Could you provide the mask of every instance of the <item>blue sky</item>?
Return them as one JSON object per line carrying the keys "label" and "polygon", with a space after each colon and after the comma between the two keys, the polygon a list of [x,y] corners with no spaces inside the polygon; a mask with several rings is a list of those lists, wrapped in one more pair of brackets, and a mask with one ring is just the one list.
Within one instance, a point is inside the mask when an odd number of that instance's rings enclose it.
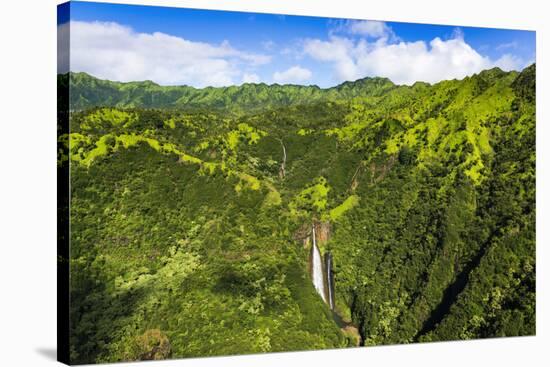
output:
{"label": "blue sky", "polygon": [[187,84],[198,87],[240,84],[247,82],[310,84],[326,87],[368,76],[384,76],[399,84],[411,84],[418,80],[434,83],[444,79],[461,78],[491,67],[498,66],[506,70],[519,70],[535,61],[535,32],[529,31],[450,26],[281,15],[83,2],[71,2],[69,16],[68,7],[59,8],[59,33],[71,31],[71,71],[84,71],[101,78],[124,81],[139,80],[152,80],[163,85]]}

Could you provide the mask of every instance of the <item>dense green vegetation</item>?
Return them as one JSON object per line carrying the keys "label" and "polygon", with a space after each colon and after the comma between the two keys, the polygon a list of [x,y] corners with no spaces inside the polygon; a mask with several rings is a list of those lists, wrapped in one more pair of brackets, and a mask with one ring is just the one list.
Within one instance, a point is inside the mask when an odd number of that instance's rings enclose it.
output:
{"label": "dense green vegetation", "polygon": [[[162,87],[150,82],[120,83],[98,80],[85,74],[60,75],[58,81],[71,85],[70,135],[61,135],[60,165],[71,165],[71,358],[74,363],[153,359],[345,347],[357,344],[352,331],[342,329],[341,319],[358,327],[362,345],[373,345],[535,334],[535,64],[520,73],[490,69],[471,77],[430,85],[396,86],[386,79],[366,79],[332,88],[246,84],[240,87],[216,88]],[[309,242],[304,241],[313,222],[325,229],[320,251],[333,253],[337,312],[332,312],[315,291],[308,272]]]}
{"label": "dense green vegetation", "polygon": [[175,108],[196,109],[245,111],[260,110],[270,107],[310,104],[314,101],[330,100],[370,95],[380,95],[396,87],[390,80],[383,78],[366,78],[353,82],[347,82],[331,89],[322,89],[316,86],[251,84],[247,83],[241,86],[233,86],[220,88],[210,87],[199,89],[187,86],[160,86],[151,81],[123,83],[97,79],[85,73],[72,73],[70,78],[71,92],[70,108],[73,110],[84,109],[95,106],[127,108]]}

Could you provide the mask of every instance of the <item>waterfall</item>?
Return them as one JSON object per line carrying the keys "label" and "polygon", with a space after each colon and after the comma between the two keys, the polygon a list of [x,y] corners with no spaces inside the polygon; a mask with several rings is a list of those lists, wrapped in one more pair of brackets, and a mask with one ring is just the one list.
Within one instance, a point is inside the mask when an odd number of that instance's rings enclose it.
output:
{"label": "waterfall", "polygon": [[323,261],[322,263],[320,252],[317,246],[316,241],[315,227],[313,224],[312,236],[313,240],[312,253],[312,264],[313,282],[316,289],[319,294],[322,298],[325,303],[327,302],[325,292],[325,285],[323,273]]}
{"label": "waterfall", "polygon": [[327,280],[328,298],[330,309],[334,309],[334,291],[333,293],[334,276],[332,272],[332,256],[330,252],[327,252],[325,255],[326,264]]}

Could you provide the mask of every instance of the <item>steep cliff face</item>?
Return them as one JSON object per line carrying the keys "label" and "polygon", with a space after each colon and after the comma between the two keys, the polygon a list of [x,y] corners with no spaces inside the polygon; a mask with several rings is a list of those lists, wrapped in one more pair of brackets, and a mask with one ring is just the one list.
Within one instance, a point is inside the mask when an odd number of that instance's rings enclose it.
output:
{"label": "steep cliff face", "polygon": [[321,246],[327,243],[330,239],[331,230],[331,226],[330,222],[326,221],[322,221],[324,222],[319,222],[315,224],[315,226],[317,234],[317,240],[320,246]]}

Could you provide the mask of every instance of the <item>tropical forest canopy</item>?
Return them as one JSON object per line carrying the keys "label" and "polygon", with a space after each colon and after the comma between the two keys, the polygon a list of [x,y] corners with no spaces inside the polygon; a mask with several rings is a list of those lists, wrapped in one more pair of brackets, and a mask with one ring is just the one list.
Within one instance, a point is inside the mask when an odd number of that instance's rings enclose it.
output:
{"label": "tropical forest canopy", "polygon": [[[71,361],[81,363],[221,355],[525,335],[535,334],[535,64],[518,73],[491,69],[464,79],[399,86],[384,78],[367,78],[326,89],[310,86],[250,84],[221,88],[164,87],[150,82],[122,83],[100,80],[81,72],[57,76],[60,87],[70,87],[70,134],[60,134],[59,166],[70,165],[71,223],[70,291]],[[322,253],[330,252],[333,256],[336,307],[334,314],[314,290],[308,268],[309,250],[307,237],[313,223],[324,228],[324,238],[318,244]]]}

